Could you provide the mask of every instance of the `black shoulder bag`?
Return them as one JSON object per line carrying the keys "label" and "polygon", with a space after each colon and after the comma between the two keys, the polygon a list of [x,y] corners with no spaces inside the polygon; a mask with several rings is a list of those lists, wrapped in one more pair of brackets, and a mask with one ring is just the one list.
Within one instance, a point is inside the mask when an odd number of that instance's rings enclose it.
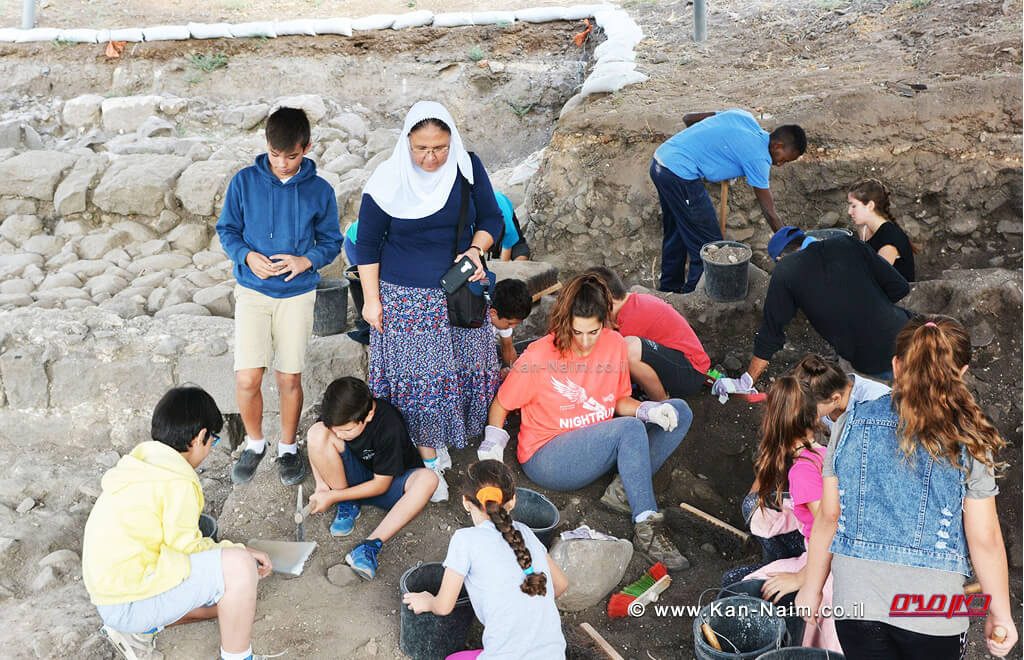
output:
{"label": "black shoulder bag", "polygon": [[[467,282],[451,293],[446,292],[449,321],[452,326],[466,328],[479,328],[485,323],[490,296],[490,290],[494,280],[493,274],[487,272],[487,277],[479,282]],[[470,184],[460,173],[461,191],[461,199],[459,215],[452,252],[452,261],[458,253],[458,243],[466,224],[470,194]],[[482,253],[481,259],[486,272],[486,262]]]}

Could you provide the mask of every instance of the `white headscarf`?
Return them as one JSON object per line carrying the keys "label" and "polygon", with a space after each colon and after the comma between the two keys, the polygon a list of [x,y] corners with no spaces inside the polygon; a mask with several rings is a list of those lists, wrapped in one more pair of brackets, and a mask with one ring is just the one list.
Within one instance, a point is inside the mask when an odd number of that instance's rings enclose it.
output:
{"label": "white headscarf", "polygon": [[[459,170],[471,185],[473,181],[472,163],[450,114],[440,103],[429,101],[419,101],[408,111],[401,134],[390,158],[378,165],[368,180],[363,192],[371,197],[382,210],[393,218],[416,219],[425,217],[435,213],[443,207],[451,193]],[[413,126],[426,119],[437,119],[445,123],[451,131],[449,148],[446,162],[435,172],[426,172],[413,162],[408,136]]]}

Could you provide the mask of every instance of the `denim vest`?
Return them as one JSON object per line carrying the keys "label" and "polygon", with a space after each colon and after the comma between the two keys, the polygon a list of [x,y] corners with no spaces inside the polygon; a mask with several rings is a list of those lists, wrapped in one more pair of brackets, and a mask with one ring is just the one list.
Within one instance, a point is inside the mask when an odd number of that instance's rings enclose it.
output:
{"label": "denim vest", "polygon": [[[898,417],[889,394],[876,400],[856,403],[851,409],[835,450],[832,467],[838,479],[840,515],[830,551],[845,556],[970,575],[963,521],[963,504],[966,486],[966,472],[944,460],[936,461],[919,445],[909,461],[899,446],[897,437]],[[961,464],[966,465],[965,450],[961,449]]]}

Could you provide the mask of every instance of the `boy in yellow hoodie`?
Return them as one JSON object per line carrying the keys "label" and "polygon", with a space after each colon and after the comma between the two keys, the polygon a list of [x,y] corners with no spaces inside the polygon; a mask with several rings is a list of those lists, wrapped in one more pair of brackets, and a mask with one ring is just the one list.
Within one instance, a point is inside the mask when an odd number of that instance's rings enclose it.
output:
{"label": "boy in yellow hoodie", "polygon": [[205,501],[195,469],[217,444],[224,420],[212,396],[197,386],[171,388],[160,400],[153,413],[151,433],[153,440],[139,444],[102,477],[102,492],[85,526],[82,559],[84,584],[105,625],[103,631],[118,650],[127,659],[158,657],[154,634],[167,625],[218,618],[221,638],[221,657],[227,660],[253,658],[250,641],[255,609],[258,579],[270,574],[271,564],[267,554],[225,541],[218,542],[201,535],[198,522]]}

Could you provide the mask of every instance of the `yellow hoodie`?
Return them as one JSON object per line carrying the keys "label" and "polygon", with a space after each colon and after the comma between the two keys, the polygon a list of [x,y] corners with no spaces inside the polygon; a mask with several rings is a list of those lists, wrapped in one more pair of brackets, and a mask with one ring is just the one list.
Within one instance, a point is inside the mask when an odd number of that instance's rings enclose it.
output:
{"label": "yellow hoodie", "polygon": [[148,441],[138,445],[102,477],[102,492],[91,512],[85,527],[82,559],[84,583],[95,605],[111,605],[142,600],[162,593],[180,584],[190,573],[189,554],[237,544],[224,541],[217,543],[201,536],[197,522],[204,505],[204,497],[196,472],[180,453],[160,442]]}

